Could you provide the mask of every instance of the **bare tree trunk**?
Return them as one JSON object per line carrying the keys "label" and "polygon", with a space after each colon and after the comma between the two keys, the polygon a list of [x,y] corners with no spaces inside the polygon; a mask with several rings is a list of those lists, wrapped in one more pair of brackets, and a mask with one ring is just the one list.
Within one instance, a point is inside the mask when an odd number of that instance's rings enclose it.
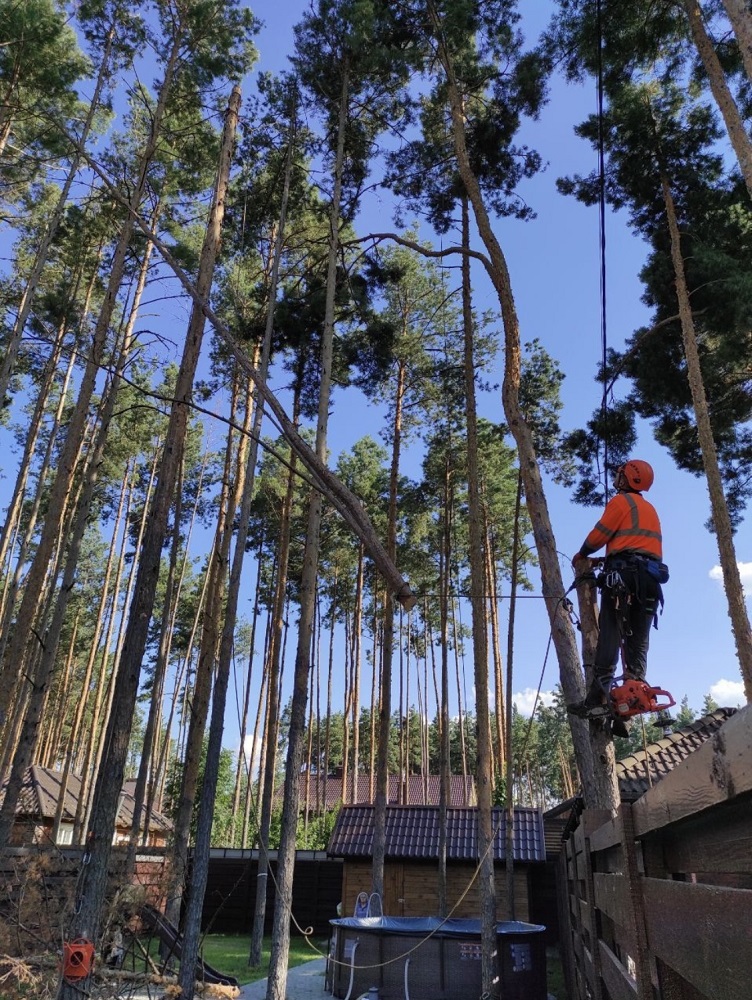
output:
{"label": "bare tree trunk", "polygon": [[[517,445],[527,507],[531,519],[542,578],[542,587],[559,665],[561,685],[566,703],[573,703],[584,699],[585,687],[573,627],[561,601],[564,591],[556,545],[531,432],[520,407],[519,392],[521,369],[521,351],[518,320],[507,263],[500,245],[493,231],[480,188],[471,166],[466,146],[464,115],[461,95],[456,81],[451,58],[443,39],[440,22],[433,1],[429,0],[429,12],[433,21],[438,43],[438,54],[446,75],[455,151],[459,173],[473,209],[476,225],[490,258],[483,260],[499,299],[505,335],[505,369],[502,396],[506,418]],[[616,809],[611,781],[594,759],[585,721],[572,717],[570,724],[586,805],[592,808]]]}
{"label": "bare tree trunk", "polygon": [[375,798],[376,780],[376,741],[378,706],[378,697],[377,693],[380,686],[380,655],[381,645],[379,641],[378,586],[378,575],[374,573],[373,600],[373,651],[370,708],[369,731],[369,801],[373,802]]}
{"label": "bare tree trunk", "polygon": [[[505,704],[507,700],[504,695],[503,666],[500,643],[499,604],[498,584],[494,548],[494,538],[486,517],[485,531],[486,535],[486,560],[487,582],[490,604],[491,644],[492,642],[495,703],[495,711],[497,727],[496,761],[500,780],[505,775],[506,761],[506,725]],[[518,477],[518,489],[522,487]]]}
{"label": "bare tree trunk", "polygon": [[291,536],[291,523],[296,471],[296,457],[291,453],[290,467],[280,523],[280,533],[278,567],[271,621],[271,631],[267,673],[269,686],[267,716],[267,724],[270,735],[266,742],[266,759],[264,769],[260,772],[261,808],[258,839],[260,848],[253,924],[249,958],[249,966],[258,968],[261,964],[266,906],[266,893],[269,868],[268,853],[276,771],[276,742],[271,737],[279,717],[279,693],[285,601],[288,579],[288,572]]}
{"label": "bare tree trunk", "polygon": [[[322,505],[322,495],[315,489],[310,497],[300,593],[300,610],[284,793],[284,802],[277,875],[278,893],[275,908],[267,994],[267,1000],[284,1000],[286,992],[290,926],[289,915],[291,905],[299,798],[299,777],[303,756],[305,718],[319,554]],[[333,352],[334,316],[345,134],[348,108],[348,75],[345,71],[343,77],[339,116],[337,146],[334,169],[334,186],[330,211],[330,236],[324,324],[321,347],[319,404],[315,448],[316,456],[322,464],[327,460],[327,433],[331,392]]]}
{"label": "bare tree trunk", "polygon": [[[388,588],[384,598],[384,606],[379,708],[379,721],[376,766],[376,787],[374,817],[373,864],[373,891],[379,894],[383,901],[384,889],[384,861],[388,791],[389,734],[391,717],[391,682],[394,624],[394,603]],[[399,365],[394,404],[394,416],[392,428],[392,450],[390,470],[388,519],[387,526],[387,556],[394,561],[396,557],[398,488],[401,454],[403,413],[406,382],[405,365]],[[403,320],[403,337],[405,332]]]}
{"label": "bare tree trunk", "polygon": [[[234,450],[234,433],[231,427],[227,436],[222,484],[214,542],[206,572],[208,579],[199,646],[199,653],[193,686],[189,700],[187,740],[183,760],[178,805],[175,818],[170,865],[170,886],[165,911],[168,918],[175,925],[179,925],[187,872],[190,834],[194,813],[212,685],[216,667],[222,615],[222,607],[226,586],[233,517],[236,506],[231,470]],[[231,412],[235,410],[238,371],[233,376]],[[195,974],[191,966],[190,975]]]}
{"label": "bare tree trunk", "polygon": [[[231,845],[236,847],[236,821],[240,806],[242,783],[244,772],[248,788],[251,781],[254,750],[251,746],[251,765],[246,769],[244,765],[248,717],[253,666],[255,655],[255,645],[259,614],[259,602],[261,578],[260,566],[261,554],[259,545],[259,552],[257,558],[256,590],[254,595],[250,639],[250,650],[243,694],[243,705],[240,723],[240,746],[233,799],[233,811],[230,836]],[[241,847],[245,847],[244,829],[241,833]]]}
{"label": "bare tree trunk", "polygon": [[[291,451],[287,488],[280,525],[280,543],[276,584],[271,624],[268,663],[269,688],[268,695],[267,726],[270,733],[274,731],[279,715],[279,686],[285,600],[287,585],[296,457]],[[258,775],[261,798],[261,815],[259,825],[259,840],[260,852],[257,873],[256,897],[249,960],[249,965],[256,967],[260,966],[265,917],[268,870],[268,851],[276,765],[276,744],[267,743],[266,768]],[[279,274],[283,250],[291,181],[291,173],[296,141],[295,127],[296,113],[293,107],[287,151],[282,195],[273,256],[271,263],[265,332],[261,358],[261,378],[266,379],[269,368]],[[257,391],[253,441],[253,468],[255,465],[263,410],[259,393]],[[293,423],[297,424],[301,387],[299,382],[295,389]]]}
{"label": "bare tree trunk", "polygon": [[514,775],[513,734],[513,673],[517,591],[519,567],[520,526],[523,487],[521,474],[518,472],[513,529],[513,544],[510,577],[511,584],[507,642],[506,713],[505,731],[507,740],[505,781],[506,787],[506,875],[507,897],[507,920],[516,920],[516,906],[514,872]]}
{"label": "bare tree trunk", "polygon": [[[353,764],[352,771],[353,775],[350,802],[358,803],[359,762],[360,756],[360,722],[361,698],[362,642],[362,622],[365,556],[364,547],[361,542],[358,548],[358,559],[356,575],[356,594],[353,625],[353,630],[355,645],[353,665],[352,712],[352,752]],[[332,674],[332,657],[330,657],[329,678]]]}
{"label": "bare tree trunk", "polygon": [[[38,755],[37,759],[41,760],[42,766],[53,768],[61,758],[62,733],[68,714],[70,691],[74,670],[76,643],[81,614],[79,609],[74,618],[73,622],[60,683],[58,689],[56,703],[50,715],[44,738],[43,749]],[[55,836],[53,831],[53,842],[55,842]]]}
{"label": "bare tree trunk", "polygon": [[[453,595],[451,602],[451,613],[453,634],[455,678],[458,700],[458,714],[460,749],[463,779],[466,780],[469,772],[467,756],[465,725],[467,714],[467,708],[462,688],[462,680],[464,668],[464,654],[462,650],[462,640],[457,625],[458,602]],[[463,660],[463,666],[461,671],[460,662],[461,656]]]}
{"label": "bare tree trunk", "polygon": [[[228,519],[230,526],[237,518],[238,530],[232,563],[213,694],[209,736],[200,801],[193,863],[184,923],[185,928],[179,976],[179,982],[186,1000],[192,1000],[195,989],[195,967],[199,950],[202,912],[208,876],[211,833],[221,754],[227,691],[230,675],[241,577],[248,533],[257,450],[258,433],[249,442],[246,425],[238,448],[236,483]],[[245,424],[249,425],[253,408],[251,391],[247,386]]]}
{"label": "bare tree trunk", "polygon": [[[489,699],[488,643],[484,593],[485,571],[484,536],[482,525],[479,479],[473,321],[470,286],[470,259],[463,253],[462,264],[465,393],[467,434],[468,515],[470,561],[470,578],[476,708],[477,748],[478,842],[479,857],[478,874],[481,915],[481,940],[482,988],[487,994],[494,995],[498,978],[494,865],[494,835],[492,817],[491,744]],[[467,197],[462,197],[463,246],[469,246],[469,218]]]}
{"label": "bare tree trunk", "polygon": [[702,374],[681,246],[681,239],[670,185],[667,176],[662,172],[661,181],[671,241],[671,250],[689,383],[708,488],[729,614],[747,700],[752,702],[752,636],[733,538],[733,532],[724,493]]}
{"label": "bare tree trunk", "polygon": [[448,665],[449,649],[449,621],[451,546],[451,530],[450,515],[452,496],[448,457],[445,461],[442,524],[439,564],[440,622],[440,643],[441,655],[440,678],[441,696],[437,700],[439,711],[439,770],[440,776],[439,789],[438,897],[439,916],[445,916],[448,911],[447,866],[447,814],[450,798],[451,759],[449,700],[449,669]]}
{"label": "bare tree trunk", "polygon": [[752,83],[752,15],[746,0],[722,0],[738,43],[747,77]]}
{"label": "bare tree trunk", "polygon": [[[692,36],[706,72],[709,85],[722,116],[750,196],[752,196],[752,145],[744,122],[726,80],[725,74],[712,41],[707,32],[699,0],[681,0],[686,11]],[[746,15],[749,20],[748,9]]]}

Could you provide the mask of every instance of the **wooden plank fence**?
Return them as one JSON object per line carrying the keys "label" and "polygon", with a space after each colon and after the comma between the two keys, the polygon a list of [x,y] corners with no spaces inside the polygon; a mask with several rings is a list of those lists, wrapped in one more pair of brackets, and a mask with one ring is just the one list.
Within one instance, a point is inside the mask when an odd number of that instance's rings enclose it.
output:
{"label": "wooden plank fence", "polygon": [[561,852],[558,877],[562,956],[571,1000],[752,1000],[752,710],[752,705],[737,713],[709,740],[634,803],[623,803],[617,815],[586,810]]}

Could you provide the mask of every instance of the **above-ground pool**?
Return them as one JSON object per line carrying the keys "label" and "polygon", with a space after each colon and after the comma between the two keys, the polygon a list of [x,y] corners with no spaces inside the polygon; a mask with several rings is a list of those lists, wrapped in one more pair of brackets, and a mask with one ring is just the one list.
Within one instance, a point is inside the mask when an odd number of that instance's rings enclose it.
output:
{"label": "above-ground pool", "polygon": [[[376,986],[379,1000],[475,1000],[481,996],[481,925],[478,919],[461,919],[373,917],[369,918],[343,918],[331,920],[332,936],[327,980],[334,997],[355,1000]],[[504,1000],[547,1000],[544,926],[515,921],[497,923],[499,991]]]}

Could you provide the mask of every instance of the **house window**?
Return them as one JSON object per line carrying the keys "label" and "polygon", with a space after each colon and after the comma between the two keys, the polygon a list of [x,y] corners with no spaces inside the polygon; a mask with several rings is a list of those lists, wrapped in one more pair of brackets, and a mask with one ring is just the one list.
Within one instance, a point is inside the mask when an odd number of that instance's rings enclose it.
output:
{"label": "house window", "polygon": [[73,841],[73,830],[74,828],[72,823],[61,823],[58,832],[56,843],[59,845],[71,845]]}

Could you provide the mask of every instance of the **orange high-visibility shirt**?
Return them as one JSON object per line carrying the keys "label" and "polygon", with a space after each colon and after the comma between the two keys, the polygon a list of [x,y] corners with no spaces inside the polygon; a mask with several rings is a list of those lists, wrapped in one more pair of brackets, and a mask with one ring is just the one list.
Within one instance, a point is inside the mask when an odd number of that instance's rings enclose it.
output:
{"label": "orange high-visibility shirt", "polygon": [[616,494],[608,503],[601,518],[588,535],[580,550],[582,556],[588,556],[600,549],[605,543],[607,556],[619,552],[631,552],[662,559],[662,539],[660,521],[654,507],[639,494],[625,492]]}

